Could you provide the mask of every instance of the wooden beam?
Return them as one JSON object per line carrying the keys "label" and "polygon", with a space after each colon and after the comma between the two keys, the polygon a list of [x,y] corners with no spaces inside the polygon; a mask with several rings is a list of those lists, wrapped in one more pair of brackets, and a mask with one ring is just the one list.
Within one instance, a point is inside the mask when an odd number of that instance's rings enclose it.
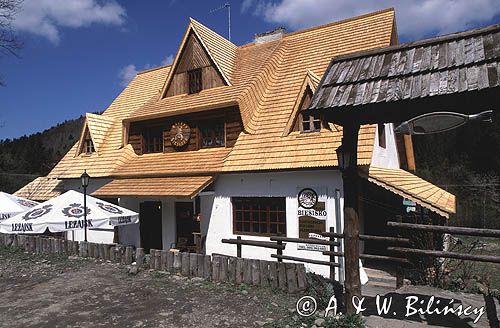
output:
{"label": "wooden beam", "polygon": [[250,240],[234,239],[222,239],[222,243],[252,246],[268,248],[277,249],[284,249],[286,245],[279,246],[278,244],[273,242],[257,241]]}
{"label": "wooden beam", "polygon": [[274,236],[269,238],[271,239],[269,240],[274,241],[290,242],[299,243],[304,243],[321,245],[338,246],[341,244],[338,242],[326,240],[316,239],[304,238],[300,238],[282,237]]}
{"label": "wooden beam", "polygon": [[425,250],[409,248],[393,247],[388,247],[389,251],[399,252],[400,253],[425,255],[427,256],[445,258],[450,258],[462,260],[466,260],[482,262],[500,263],[500,256],[482,255],[470,254],[466,254],[453,252],[441,251]]}
{"label": "wooden beam", "polygon": [[448,233],[452,234],[473,236],[484,237],[491,237],[500,238],[500,230],[489,229],[469,228],[460,227],[442,226],[420,224],[404,223],[389,221],[386,226],[412,230],[419,230],[433,232],[437,232]]}
{"label": "wooden beam", "polygon": [[345,299],[346,309],[348,314],[355,314],[355,309],[352,301],[354,296],[361,297],[361,287],[359,267],[359,219],[358,215],[359,185],[357,162],[358,135],[360,126],[352,123],[343,126],[343,131],[342,146],[346,154],[350,154],[349,165],[343,173],[344,204],[344,245],[345,275],[346,301]]}
{"label": "wooden beam", "polygon": [[283,255],[271,254],[271,257],[284,260],[288,260],[302,262],[314,264],[338,267],[341,265],[337,263],[332,263],[328,261],[324,261],[309,259],[296,257],[288,256]]}

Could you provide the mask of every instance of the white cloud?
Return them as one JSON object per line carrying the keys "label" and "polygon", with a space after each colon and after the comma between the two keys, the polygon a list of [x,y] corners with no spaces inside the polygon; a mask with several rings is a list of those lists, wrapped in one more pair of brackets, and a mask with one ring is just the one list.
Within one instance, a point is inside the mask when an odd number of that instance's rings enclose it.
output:
{"label": "white cloud", "polygon": [[119,73],[120,83],[121,86],[126,87],[133,79],[137,74],[139,72],[134,64],[129,64],[121,69]]}
{"label": "white cloud", "polygon": [[249,0],[244,10],[248,9],[249,3],[253,6],[255,14],[263,16],[265,20],[271,23],[283,24],[290,28],[295,29],[308,27],[339,20],[370,12],[390,7],[395,7],[398,30],[399,34],[405,38],[414,39],[429,35],[453,32],[462,30],[487,23],[500,13],[500,0],[380,0],[376,1],[370,0],[281,0],[277,1],[261,0],[256,3]]}
{"label": "white cloud", "polygon": [[86,0],[24,0],[20,11],[13,22],[13,26],[16,30],[35,34],[46,38],[56,44],[60,41],[60,28],[76,28],[85,27],[93,24],[120,25],[125,22],[126,12],[124,8],[114,1]]}
{"label": "white cloud", "polygon": [[167,65],[173,64],[172,63],[174,59],[174,55],[172,54],[171,54],[167,56],[161,61],[161,64],[162,66]]}
{"label": "white cloud", "polygon": [[[156,67],[156,65],[145,64],[142,69],[138,69],[138,67],[134,64],[130,64],[125,66],[120,70],[118,74],[120,86],[126,87],[133,79],[139,72]],[[168,65],[172,63],[174,59],[174,55],[170,54],[164,58],[161,62],[160,66]]]}

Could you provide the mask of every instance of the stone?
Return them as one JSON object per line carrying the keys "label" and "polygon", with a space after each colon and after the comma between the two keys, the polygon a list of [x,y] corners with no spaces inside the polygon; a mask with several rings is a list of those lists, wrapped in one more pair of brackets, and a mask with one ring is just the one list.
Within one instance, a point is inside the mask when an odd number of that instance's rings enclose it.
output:
{"label": "stone", "polygon": [[326,320],[322,318],[319,318],[314,321],[314,325],[321,327],[324,325]]}
{"label": "stone", "polygon": [[134,265],[130,266],[130,267],[128,271],[128,273],[132,275],[136,275],[138,272],[138,267]]}

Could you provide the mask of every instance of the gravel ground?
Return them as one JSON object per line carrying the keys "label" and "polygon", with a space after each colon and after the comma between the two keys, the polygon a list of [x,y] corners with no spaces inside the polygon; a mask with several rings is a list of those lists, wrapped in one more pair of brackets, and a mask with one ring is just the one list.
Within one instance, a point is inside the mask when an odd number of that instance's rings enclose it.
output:
{"label": "gravel ground", "polygon": [[[135,275],[129,273],[129,267],[97,260],[74,257],[62,257],[27,253],[9,248],[0,248],[0,327],[175,327],[252,327],[277,328],[316,327],[313,322],[319,318],[300,319],[294,311],[296,301],[303,295],[291,295],[275,290],[210,282],[197,278],[190,279],[160,271],[141,271]],[[427,301],[430,295],[434,295],[444,303],[454,299],[455,303],[480,307],[484,305],[484,298],[480,295],[453,293],[423,286],[408,286],[396,291],[378,291],[374,293],[393,297],[394,302],[390,314],[379,316],[374,310],[376,301],[371,297],[366,300],[367,309],[364,313],[367,327],[397,328],[402,327],[413,328],[430,326],[439,327],[495,327],[495,318],[500,312],[500,307],[496,299],[493,303],[493,314],[485,314],[475,326],[470,317],[431,315],[404,316],[405,296],[416,295]],[[330,327],[348,327],[335,325]]]}
{"label": "gravel ground", "polygon": [[86,259],[33,255],[10,249],[0,248],[0,326],[5,327],[166,327],[257,327],[288,315],[288,311],[294,307],[296,297],[267,289],[232,286],[228,284],[219,284],[158,272],[141,271],[136,275],[129,275],[126,266]]}

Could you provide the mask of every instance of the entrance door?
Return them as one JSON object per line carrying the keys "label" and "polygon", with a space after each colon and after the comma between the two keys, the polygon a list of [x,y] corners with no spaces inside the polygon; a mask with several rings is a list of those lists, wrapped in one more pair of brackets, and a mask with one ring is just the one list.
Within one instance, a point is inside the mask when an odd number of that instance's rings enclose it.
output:
{"label": "entrance door", "polygon": [[157,201],[149,201],[140,203],[140,229],[141,245],[145,252],[148,253],[150,249],[162,249],[162,217],[161,202]]}
{"label": "entrance door", "polygon": [[194,210],[192,202],[176,202],[175,205],[176,220],[177,234],[177,248],[183,248],[195,245],[194,242],[193,232],[199,232],[199,227],[197,226],[197,222],[194,215]]}

